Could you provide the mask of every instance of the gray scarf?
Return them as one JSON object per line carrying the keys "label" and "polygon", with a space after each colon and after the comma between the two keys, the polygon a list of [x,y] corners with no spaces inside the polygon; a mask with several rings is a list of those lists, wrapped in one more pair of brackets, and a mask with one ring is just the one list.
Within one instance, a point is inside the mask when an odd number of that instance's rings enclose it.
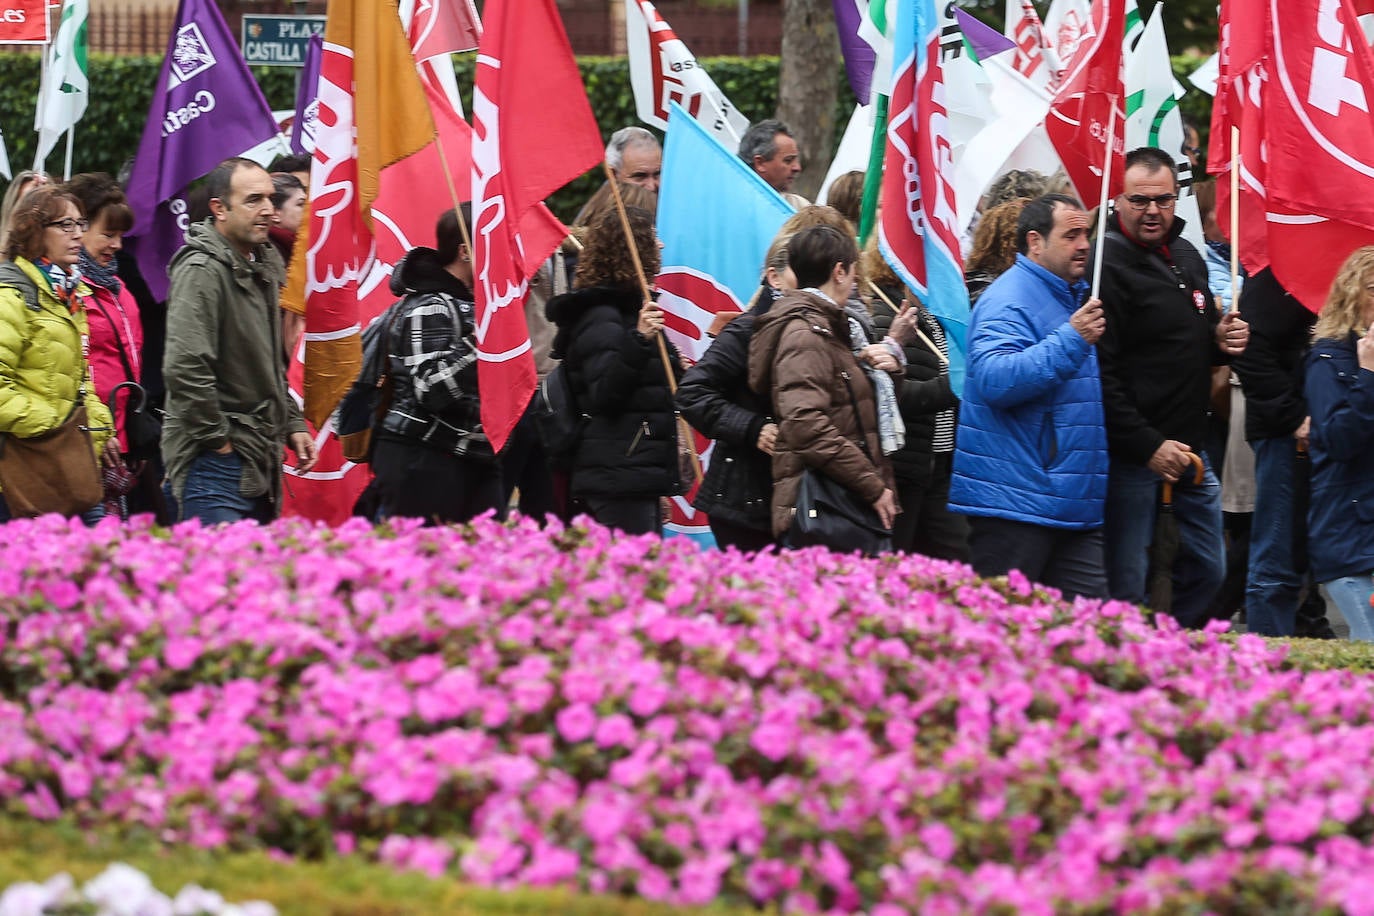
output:
{"label": "gray scarf", "polygon": [[109,266],[102,266],[95,261],[83,247],[78,264],[80,272],[87,282],[99,286],[108,290],[118,296],[123,285],[117,275],[117,263],[112,260]]}

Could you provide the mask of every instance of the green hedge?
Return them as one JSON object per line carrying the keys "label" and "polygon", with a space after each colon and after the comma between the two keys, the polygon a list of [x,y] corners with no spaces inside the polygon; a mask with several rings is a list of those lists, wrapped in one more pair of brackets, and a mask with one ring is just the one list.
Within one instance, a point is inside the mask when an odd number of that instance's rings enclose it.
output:
{"label": "green hedge", "polygon": [[[162,58],[93,54],[90,61],[91,100],[86,115],[77,127],[73,166],[75,172],[101,170],[113,173],[136,152]],[[39,79],[39,56],[35,53],[0,53],[0,124],[14,170],[31,165],[36,137],[31,125]],[[774,115],[777,103],[778,57],[764,56],[751,58],[721,57],[702,60],[720,88],[751,121]],[[621,126],[637,123],[626,58],[584,57],[578,61],[592,106],[605,137]],[[286,109],[294,106],[294,68],[257,67],[253,70],[272,109]],[[556,194],[551,202],[558,215],[569,218],[600,182],[600,175],[591,172]],[[1181,109],[1201,129],[1205,144],[1211,100],[1201,92],[1192,91],[1181,101]],[[455,66],[467,111],[470,106],[475,53],[455,55]],[[842,77],[836,115],[836,142],[847,124],[855,99]],[[1201,62],[1197,58],[1175,57],[1173,70],[1181,81]],[[60,171],[65,148],[61,142],[48,159],[49,170]]]}
{"label": "green hedge", "polygon": [[[77,126],[73,166],[75,172],[101,170],[113,173],[136,152],[162,58],[93,54],[90,61],[91,100],[86,115]],[[32,119],[40,78],[39,58],[36,53],[0,53],[0,122],[14,170],[31,165],[36,141]],[[751,121],[774,115],[777,102],[778,57],[716,58],[702,60],[722,90]],[[589,57],[578,60],[588,94],[604,136],[625,125],[637,123],[626,58]],[[254,72],[272,109],[286,109],[294,106],[294,69],[275,67],[255,67]],[[597,175],[587,175],[558,194],[552,203],[560,214],[568,217],[600,182]],[[475,54],[455,55],[455,65],[469,111]],[[845,87],[836,118],[841,128],[847,123],[854,99]],[[65,148],[61,142],[47,160],[50,171],[60,171]]]}

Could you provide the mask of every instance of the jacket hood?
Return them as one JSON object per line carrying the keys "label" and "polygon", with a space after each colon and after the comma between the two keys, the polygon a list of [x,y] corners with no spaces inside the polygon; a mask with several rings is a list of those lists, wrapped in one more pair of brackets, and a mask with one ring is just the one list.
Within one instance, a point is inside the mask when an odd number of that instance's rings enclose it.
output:
{"label": "jacket hood", "polygon": [[435,249],[424,247],[417,247],[407,252],[395,267],[389,282],[390,291],[399,298],[414,293],[447,293],[464,301],[473,301],[472,293],[466,284],[446,270]]}
{"label": "jacket hood", "polygon": [[756,317],[751,341],[749,379],[750,387],[757,392],[766,394],[771,370],[776,361],[777,351],[783,330],[794,319],[806,320],[815,333],[845,341],[846,350],[849,332],[847,318],[842,308],[814,294],[801,291],[789,291],[777,300],[768,311]]}
{"label": "jacket hood", "polygon": [[265,242],[255,247],[253,260],[244,259],[224,236],[215,229],[212,216],[203,221],[191,225],[186,243],[172,258],[168,266],[168,273],[183,260],[196,255],[202,255],[222,263],[227,267],[236,272],[240,269],[266,277],[279,286],[285,282],[286,270],[280,254],[270,242]]}
{"label": "jacket hood", "polygon": [[595,286],[576,290],[550,298],[545,307],[546,318],[561,328],[572,326],[593,307],[607,305],[614,307],[625,317],[637,314],[642,305],[641,290],[621,287]]}

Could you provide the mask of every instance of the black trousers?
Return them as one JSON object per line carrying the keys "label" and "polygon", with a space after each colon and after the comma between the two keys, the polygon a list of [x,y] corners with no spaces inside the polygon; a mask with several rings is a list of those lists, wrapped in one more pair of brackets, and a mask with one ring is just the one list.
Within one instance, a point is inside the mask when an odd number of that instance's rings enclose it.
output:
{"label": "black trousers", "polygon": [[901,510],[894,523],[892,537],[895,550],[908,553],[917,553],[936,558],[962,562],[969,562],[969,523],[965,517],[947,510],[952,468],[952,451],[932,455],[932,472],[929,481],[923,485],[897,478],[896,494]]}
{"label": "black trousers", "polygon": [[763,530],[752,528],[708,515],[710,529],[718,547],[722,549],[733,546],[742,552],[757,552],[777,543],[770,530]]}
{"label": "black trousers", "polygon": [[974,572],[983,577],[1001,576],[1014,569],[1019,570],[1031,580],[1060,590],[1067,597],[1107,598],[1108,594],[1103,529],[1075,530],[1054,528],[998,518],[971,516],[969,520],[971,532],[970,547]]}
{"label": "black trousers", "polygon": [[655,496],[643,497],[613,497],[588,495],[583,497],[575,497],[572,501],[572,515],[586,513],[606,527],[615,528],[629,534],[662,533],[662,520],[659,498]]}
{"label": "black trousers", "polygon": [[382,438],[377,441],[372,460],[380,503],[379,518],[410,517],[425,519],[427,524],[464,523],[489,510],[501,511],[503,507],[500,467],[498,463],[442,452],[420,444],[395,438]]}

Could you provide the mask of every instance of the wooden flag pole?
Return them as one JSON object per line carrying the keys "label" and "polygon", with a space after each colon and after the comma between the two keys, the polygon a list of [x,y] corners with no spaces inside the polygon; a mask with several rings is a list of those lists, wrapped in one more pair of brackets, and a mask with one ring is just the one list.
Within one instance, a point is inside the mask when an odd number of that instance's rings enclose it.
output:
{"label": "wooden flag pole", "polygon": [[[436,149],[440,158],[441,167],[455,212],[463,242],[469,253],[469,260],[473,259],[473,251],[470,232],[467,222],[464,218],[454,180],[448,163],[440,133],[436,124],[435,137]],[[474,275],[474,283],[477,281]]]}
{"label": "wooden flag pole", "polygon": [[[917,327],[913,327],[920,340],[934,353],[943,365],[948,365],[948,358],[939,349],[932,340]],[[898,308],[873,280],[867,280],[868,284],[872,292],[880,298],[895,312],[900,312]]]}
{"label": "wooden flag pole", "polygon": [[[642,291],[643,301],[650,301],[651,292],[616,178],[608,165],[603,160],[603,169],[608,181]],[[703,472],[690,428],[679,412],[676,416],[679,427],[679,437],[685,434],[695,478],[699,483],[703,477]],[[675,397],[677,390],[674,368],[663,335],[660,331],[654,335],[657,342],[670,392]]]}
{"label": "wooden flag pole", "polygon": [[1240,131],[1238,126],[1232,125],[1231,130],[1230,197],[1229,206],[1230,218],[1232,308],[1239,311],[1239,197]]}
{"label": "wooden flag pole", "polygon": [[1115,137],[1115,99],[1113,102],[1109,116],[1106,144],[1106,155],[1104,161],[1098,215],[1098,233],[1096,244],[1094,273],[1090,296],[1091,299],[1097,299],[1099,295],[1104,254],[1108,198]]}

